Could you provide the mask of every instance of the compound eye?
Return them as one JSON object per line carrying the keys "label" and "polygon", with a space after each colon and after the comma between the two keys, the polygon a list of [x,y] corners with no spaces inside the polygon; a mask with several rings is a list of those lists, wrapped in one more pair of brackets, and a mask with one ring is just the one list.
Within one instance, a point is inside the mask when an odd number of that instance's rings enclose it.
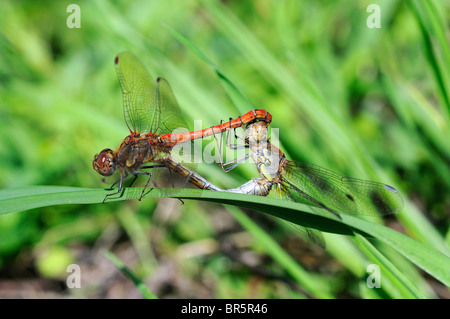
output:
{"label": "compound eye", "polygon": [[93,168],[100,174],[104,176],[108,176],[113,174],[115,170],[112,161],[110,150],[104,150],[97,155],[95,155],[93,163]]}

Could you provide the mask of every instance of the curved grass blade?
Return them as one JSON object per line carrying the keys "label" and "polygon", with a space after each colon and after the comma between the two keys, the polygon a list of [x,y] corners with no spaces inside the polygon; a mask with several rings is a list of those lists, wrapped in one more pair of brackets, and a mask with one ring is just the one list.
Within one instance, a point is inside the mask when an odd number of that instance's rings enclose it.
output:
{"label": "curved grass blade", "polygon": [[124,274],[124,275],[131,279],[143,296],[144,298],[149,299],[158,299],[158,298],[149,288],[124,265],[114,254],[106,250],[105,255],[117,268],[119,268]]}
{"label": "curved grass blade", "polygon": [[242,212],[235,208],[229,210],[234,218],[248,231],[253,235],[260,245],[264,246],[268,254],[281,265],[282,265],[292,277],[297,282],[310,294],[318,298],[332,298],[334,297],[327,286],[321,277],[312,275],[303,268],[287,253],[286,253],[270,235],[262,229],[246,215]]}
{"label": "curved grass blade", "polygon": [[365,255],[369,256],[382,270],[382,274],[386,276],[397,287],[397,291],[402,294],[402,298],[409,298],[424,299],[426,298],[423,294],[405,275],[382,254],[379,250],[370,243],[371,242],[359,233],[355,233],[356,238],[361,248],[365,251]]}
{"label": "curved grass blade", "polygon": [[[317,208],[313,209],[309,206],[288,201],[257,196],[222,192],[206,191],[195,189],[164,189],[154,188],[147,191],[144,197],[151,198],[163,197],[200,200],[248,208],[272,215],[301,226],[315,229],[321,231],[348,235],[352,235],[355,230],[359,231],[368,236],[373,237],[388,245],[425,271],[446,285],[450,287],[450,258],[432,247],[419,242],[405,235],[384,226],[353,216],[342,214],[340,220],[325,210]],[[35,186],[31,187],[4,190],[0,191],[0,215],[8,213],[21,211],[39,207],[64,204],[78,204],[101,203],[105,195],[112,190],[49,186]],[[128,199],[138,199],[143,188],[126,188],[120,196],[114,197],[109,201],[116,201]]]}
{"label": "curved grass blade", "polygon": [[179,41],[192,50],[195,54],[212,67],[224,84],[228,94],[238,108],[239,111],[242,112],[249,109],[254,109],[255,107],[249,99],[241,92],[239,90],[211,60],[197,47],[185,37],[173,29],[168,26],[164,24],[162,25]]}
{"label": "curved grass blade", "polygon": [[447,108],[447,115],[450,111],[450,76],[448,72],[448,67],[450,64],[450,51],[448,45],[448,41],[446,38],[445,24],[442,20],[438,10],[443,8],[437,3],[431,2],[424,2],[415,0],[408,3],[416,19],[422,33],[424,44],[424,49],[434,75],[443,100]]}

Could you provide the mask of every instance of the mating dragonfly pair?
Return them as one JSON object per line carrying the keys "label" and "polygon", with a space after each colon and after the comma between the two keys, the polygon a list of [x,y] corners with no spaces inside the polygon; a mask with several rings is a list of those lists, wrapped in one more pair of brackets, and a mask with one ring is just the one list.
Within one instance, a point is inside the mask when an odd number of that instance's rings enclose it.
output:
{"label": "mating dragonfly pair", "polygon": [[[93,167],[100,175],[109,176],[118,170],[121,178],[113,185],[119,184],[118,190],[105,196],[103,203],[108,197],[122,193],[124,179],[130,175],[134,176],[131,186],[139,175],[147,175],[147,181],[139,199],[141,199],[152,178],[152,173],[142,170],[155,167],[165,167],[184,177],[190,182],[201,189],[267,196],[273,188],[284,197],[297,202],[307,203],[313,206],[325,209],[340,218],[340,213],[356,215],[360,214],[378,216],[395,213],[402,209],[403,203],[401,197],[396,189],[388,185],[380,183],[342,176],[319,166],[298,161],[288,160],[280,149],[268,140],[267,131],[272,118],[271,114],[264,110],[253,110],[235,119],[198,131],[174,133],[176,129],[188,127],[181,115],[179,107],[168,82],[161,77],[154,81],[143,65],[132,53],[124,52],[115,57],[115,66],[122,91],[124,116],[130,133],[116,150],[104,149],[94,157]],[[260,176],[234,189],[222,190],[183,164],[170,153],[179,144],[227,132],[227,147],[234,149],[246,148],[250,153],[220,165],[225,171],[229,171],[251,156],[255,163]],[[229,137],[232,129],[244,127],[244,137],[235,137],[244,144],[231,144]]]}

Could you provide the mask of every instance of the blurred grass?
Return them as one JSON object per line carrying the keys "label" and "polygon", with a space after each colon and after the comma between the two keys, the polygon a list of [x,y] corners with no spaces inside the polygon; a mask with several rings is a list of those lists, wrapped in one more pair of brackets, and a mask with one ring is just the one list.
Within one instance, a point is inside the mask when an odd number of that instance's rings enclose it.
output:
{"label": "blurred grass", "polygon": [[158,299],[158,298],[137,276],[120,261],[120,259],[110,252],[105,252],[105,256],[119,269],[124,273],[124,275],[131,279],[136,286],[137,288],[141,293],[144,298],[149,299]]}
{"label": "blurred grass", "polygon": [[[358,232],[384,243],[446,285],[450,285],[450,259],[433,248],[424,245],[386,227],[345,214],[338,218],[323,209],[312,209],[305,205],[283,200],[231,193],[188,189],[176,189],[154,188],[146,192],[145,198],[164,198],[195,199],[233,205],[256,210],[278,217],[297,225],[331,233],[350,235],[355,234],[367,253],[375,259],[388,270],[392,269],[391,276],[398,279],[414,297],[421,296],[397,268],[392,264],[365,239]],[[65,204],[74,204],[101,203],[110,190],[90,189],[66,187],[36,187],[18,188],[0,192],[0,201],[2,205],[0,215],[40,207]],[[318,282],[321,280],[311,278],[305,274],[303,269],[292,261],[288,255],[263,231],[247,217],[235,209],[230,210],[236,220],[258,240],[275,260],[285,267],[288,272],[307,290],[317,297],[330,298],[325,288]],[[139,233],[139,225],[131,226],[134,218],[127,214],[127,219],[120,217],[138,253],[145,254],[149,247],[145,245],[145,234]],[[142,188],[128,188],[119,196],[109,199],[109,201],[136,199],[141,197]],[[145,263],[150,266],[153,262],[149,260]],[[124,212],[118,216],[124,216]]]}
{"label": "blurred grass", "polygon": [[[274,115],[272,128],[280,128],[281,145],[291,159],[309,161],[346,175],[386,182],[400,190],[407,204],[397,219],[387,219],[386,224],[449,256],[450,177],[449,78],[448,4],[437,1],[380,1],[382,29],[370,29],[365,26],[369,1],[337,2],[269,1],[240,2],[190,1],[85,2],[81,5],[82,29],[67,29],[66,3],[52,2],[45,5],[30,1],[17,2],[3,1],[0,5],[0,156],[0,187],[11,188],[33,185],[52,185],[86,187],[102,187],[99,176],[90,168],[93,154],[106,147],[116,147],[128,132],[122,118],[120,91],[112,63],[116,53],[126,50],[134,52],[154,75],[164,76],[171,84],[187,121],[202,120],[204,128],[249,110],[232,102],[214,71],[188,48],[172,37],[162,23],[181,33],[204,52],[256,107],[265,108]],[[263,265],[282,280],[253,273],[219,249],[185,260],[178,259],[177,248],[192,242],[206,250],[203,239],[217,239],[214,221],[224,208],[216,204],[194,203],[172,208],[168,203],[147,200],[140,203],[132,201],[105,205],[46,207],[29,212],[0,216],[0,278],[22,278],[21,274],[11,275],[11,269],[28,256],[57,245],[90,247],[106,236],[103,230],[108,224],[122,234],[110,247],[116,248],[128,240],[137,254],[134,272],[155,286],[153,274],[169,260],[185,265],[176,270],[193,288],[187,292],[174,282],[179,296],[238,297],[299,297],[299,290],[286,283],[290,278],[285,269],[272,259]],[[330,293],[336,297],[397,297],[396,283],[383,285],[381,290],[370,290],[362,284],[370,254],[348,238],[327,234],[327,257],[325,263],[311,271],[312,275],[331,281]],[[427,297],[449,297],[439,285],[394,252],[380,245],[377,249]],[[246,163],[227,175],[215,165],[201,164],[198,172],[220,186],[234,187],[255,176],[255,169]],[[270,235],[291,255],[296,249],[284,245],[293,235],[288,229],[270,220],[257,218],[258,223],[271,228]],[[255,238],[244,250],[262,256],[268,254]],[[149,241],[148,248],[142,242],[155,232],[161,242]],[[171,210],[179,228],[163,214]],[[250,288],[256,279],[260,288],[256,293]],[[240,228],[231,222],[228,231],[236,231]],[[296,262],[306,263],[302,253]],[[159,217],[167,222],[158,224]]]}

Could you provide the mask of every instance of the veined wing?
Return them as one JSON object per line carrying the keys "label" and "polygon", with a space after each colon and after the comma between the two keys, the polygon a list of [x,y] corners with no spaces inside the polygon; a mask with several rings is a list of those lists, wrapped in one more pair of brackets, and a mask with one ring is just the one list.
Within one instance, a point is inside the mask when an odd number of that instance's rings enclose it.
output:
{"label": "veined wing", "polygon": [[115,59],[115,65],[116,71],[120,84],[122,92],[124,116],[127,125],[131,133],[146,133],[151,132],[152,127],[159,121],[159,112],[155,98],[155,82],[142,63],[135,55],[129,52],[121,52]]}
{"label": "veined wing", "polygon": [[326,244],[323,235],[320,231],[305,227],[292,223],[290,224],[299,232],[304,239],[324,249],[326,248]]}
{"label": "veined wing", "polygon": [[157,109],[160,115],[159,124],[158,126],[153,128],[155,133],[159,135],[170,133],[178,133],[183,130],[186,131],[188,130],[188,126],[182,116],[179,106],[171,88],[168,82],[164,78],[158,77],[156,85],[157,89],[156,102]]}
{"label": "veined wing", "polygon": [[297,161],[289,161],[284,169],[282,177],[282,184],[283,190],[288,197],[295,201],[302,202],[307,202],[313,205],[331,210],[337,213],[356,215],[382,216],[399,212],[403,206],[403,201],[397,190],[391,186],[385,184],[343,176],[316,165]]}

